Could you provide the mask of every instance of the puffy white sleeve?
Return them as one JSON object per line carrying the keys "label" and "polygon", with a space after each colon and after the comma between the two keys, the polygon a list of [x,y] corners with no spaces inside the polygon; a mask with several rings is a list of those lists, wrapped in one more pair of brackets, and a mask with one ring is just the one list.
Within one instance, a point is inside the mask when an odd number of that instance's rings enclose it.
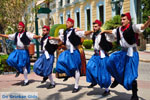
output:
{"label": "puffy white sleeve", "polygon": [[13,34],[8,35],[8,39],[10,40],[14,40],[15,38],[15,34],[17,33],[13,33]]}
{"label": "puffy white sleeve", "polygon": [[92,37],[94,33],[88,35],[84,38],[86,39],[90,39],[88,40],[92,39]]}
{"label": "puffy white sleeve", "polygon": [[106,38],[107,41],[112,42],[116,41],[116,39],[113,34],[105,34]]}
{"label": "puffy white sleeve", "polygon": [[134,32],[137,33],[141,33],[145,30],[141,30],[141,28],[142,24],[133,24],[132,27]]}
{"label": "puffy white sleeve", "polygon": [[113,29],[112,32],[112,34],[116,39],[117,35],[116,37],[117,29]]}
{"label": "puffy white sleeve", "polygon": [[51,39],[48,41],[52,44],[58,44],[58,40]]}
{"label": "puffy white sleeve", "polygon": [[64,29],[60,29],[59,32],[59,37],[62,42],[64,42]]}
{"label": "puffy white sleeve", "polygon": [[83,38],[87,37],[85,35],[85,31],[76,31],[75,29],[75,34],[79,36],[80,37],[85,37]]}
{"label": "puffy white sleeve", "polygon": [[27,37],[31,40],[33,39],[33,36],[36,35],[30,32],[26,32]]}

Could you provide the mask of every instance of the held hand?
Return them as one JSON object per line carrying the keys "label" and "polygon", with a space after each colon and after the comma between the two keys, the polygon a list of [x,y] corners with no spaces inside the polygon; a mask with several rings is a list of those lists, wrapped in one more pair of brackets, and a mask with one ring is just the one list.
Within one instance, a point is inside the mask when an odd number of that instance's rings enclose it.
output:
{"label": "held hand", "polygon": [[102,34],[106,32],[102,31],[99,33]]}
{"label": "held hand", "polygon": [[82,29],[78,28],[77,29],[76,27],[75,32],[80,31],[84,31]]}

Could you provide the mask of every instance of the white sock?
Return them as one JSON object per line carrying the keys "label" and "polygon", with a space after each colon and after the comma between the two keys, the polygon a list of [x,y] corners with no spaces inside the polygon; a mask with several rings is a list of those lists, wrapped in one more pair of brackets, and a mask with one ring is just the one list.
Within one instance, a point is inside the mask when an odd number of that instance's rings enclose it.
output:
{"label": "white sock", "polygon": [[26,67],[23,67],[24,78],[25,78],[24,82],[27,83],[28,81],[28,76],[27,78],[28,73]]}
{"label": "white sock", "polygon": [[79,85],[80,74],[79,70],[76,70],[75,73],[75,84],[74,88],[78,89]]}
{"label": "white sock", "polygon": [[48,77],[52,85],[55,85],[55,81],[54,83],[52,75],[51,73]]}

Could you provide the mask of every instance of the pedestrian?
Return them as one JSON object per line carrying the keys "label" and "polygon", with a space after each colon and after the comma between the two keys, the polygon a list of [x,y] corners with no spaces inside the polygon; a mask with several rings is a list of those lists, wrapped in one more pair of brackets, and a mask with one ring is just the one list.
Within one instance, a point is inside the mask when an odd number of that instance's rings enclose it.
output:
{"label": "pedestrian", "polygon": [[111,78],[110,74],[107,70],[107,63],[106,65],[109,56],[108,55],[108,51],[111,50],[112,46],[111,40],[106,36],[109,34],[102,34],[102,35],[100,34],[101,30],[102,23],[100,22],[102,21],[96,20],[93,23],[93,27],[94,33],[90,35],[90,39],[91,37],[93,41],[94,52],[95,52],[88,62],[87,64],[86,73],[86,78],[87,82],[91,83],[88,87],[88,88],[92,88],[96,85],[99,84],[101,88],[105,88],[105,90],[103,94],[101,95],[106,96],[110,94],[110,90],[107,88],[110,86],[111,82]]}
{"label": "pedestrian", "polygon": [[121,26],[115,29],[111,30],[105,30],[100,34],[104,33],[113,34],[116,39],[117,39],[117,43],[121,45],[122,50],[112,53],[109,58],[108,63],[108,70],[114,78],[116,80],[112,83],[111,88],[117,87],[116,86],[119,84],[121,84],[124,88],[128,90],[132,90],[132,95],[131,100],[138,100],[139,98],[137,94],[138,89],[137,86],[137,82],[136,80],[138,76],[138,69],[139,59],[139,55],[136,48],[137,47],[136,42],[135,33],[139,33],[139,34],[143,32],[150,24],[150,15],[148,21],[143,24],[132,24],[131,19],[130,13],[126,13],[121,15]]}
{"label": "pedestrian", "polygon": [[52,73],[53,69],[54,57],[54,52],[57,50],[58,46],[58,40],[54,40],[49,36],[49,32],[50,30],[49,26],[43,26],[42,31],[43,29],[43,36],[41,40],[41,49],[43,54],[41,55],[35,63],[33,69],[36,74],[43,77],[43,81],[40,83],[44,83],[47,79],[48,77],[50,81],[51,82],[47,88],[48,89],[54,88],[55,86],[55,82],[53,80]]}
{"label": "pedestrian", "polygon": [[66,24],[67,29],[65,31],[61,31],[60,36],[59,34],[59,39],[63,42],[67,49],[68,50],[66,50],[59,55],[56,66],[56,72],[61,73],[66,73],[68,78],[69,77],[75,76],[73,77],[75,77],[75,83],[74,88],[72,92],[73,93],[75,93],[79,91],[79,82],[81,67],[81,60],[79,51],[77,47],[81,44],[81,37],[85,37],[87,35],[92,33],[92,31],[77,31],[74,27],[73,29],[74,24],[74,20],[70,18],[68,18]]}
{"label": "pedestrian", "polygon": [[16,47],[16,48],[9,56],[7,60],[8,65],[13,67],[17,69],[18,72],[24,74],[24,79],[25,77],[23,84],[21,85],[25,86],[29,84],[29,83],[28,79],[27,74],[30,73],[30,58],[28,50],[28,45],[29,45],[31,40],[33,39],[37,39],[41,37],[39,36],[38,36],[29,32],[26,32],[25,30],[25,26],[23,22],[19,22],[18,26],[17,29],[18,27],[18,32],[17,32],[13,34],[8,35],[0,34],[1,37],[9,38],[10,40],[14,40]]}

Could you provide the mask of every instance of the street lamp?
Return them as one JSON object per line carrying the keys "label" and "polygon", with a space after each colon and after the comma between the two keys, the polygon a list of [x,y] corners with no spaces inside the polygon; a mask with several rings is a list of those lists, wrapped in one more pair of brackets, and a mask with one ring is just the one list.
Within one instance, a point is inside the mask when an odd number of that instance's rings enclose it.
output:
{"label": "street lamp", "polygon": [[[48,14],[52,11],[48,8],[41,8],[37,11],[35,11],[35,23],[36,35],[38,35],[38,19],[37,15],[38,13],[41,14]],[[36,45],[37,55],[37,59],[39,56],[39,43],[36,39]],[[36,9],[35,8],[35,10],[36,10]]]}
{"label": "street lamp", "polygon": [[111,1],[111,5],[113,12],[115,9],[116,15],[120,15],[120,9],[122,8],[124,0],[113,0]]}

